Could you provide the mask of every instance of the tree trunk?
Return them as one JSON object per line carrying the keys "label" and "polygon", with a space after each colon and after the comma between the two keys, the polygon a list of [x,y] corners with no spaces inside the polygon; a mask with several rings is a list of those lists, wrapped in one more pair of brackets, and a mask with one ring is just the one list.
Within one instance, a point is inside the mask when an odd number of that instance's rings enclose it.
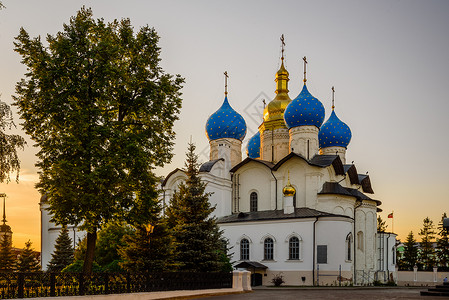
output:
{"label": "tree trunk", "polygon": [[96,241],[97,237],[97,233],[96,230],[93,232],[88,232],[87,235],[87,246],[86,255],[84,260],[83,271],[84,274],[90,274],[92,273],[92,269],[95,251]]}

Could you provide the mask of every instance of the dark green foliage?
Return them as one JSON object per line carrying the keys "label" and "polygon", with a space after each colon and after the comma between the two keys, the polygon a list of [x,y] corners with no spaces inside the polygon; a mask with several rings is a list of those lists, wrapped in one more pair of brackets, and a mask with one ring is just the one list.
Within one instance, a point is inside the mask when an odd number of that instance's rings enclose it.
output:
{"label": "dark green foliage", "polygon": [[63,226],[57,239],[56,239],[54,252],[52,254],[52,258],[47,266],[47,270],[51,272],[59,272],[66,267],[72,263],[74,259],[74,255],[73,242],[69,236],[69,232],[66,226]]}
{"label": "dark green foliage", "polygon": [[167,212],[168,216],[168,221],[171,227],[175,243],[175,259],[181,271],[205,272],[212,271],[219,271],[223,270],[225,264],[223,255],[224,249],[221,237],[221,233],[215,219],[211,214],[215,208],[210,206],[209,199],[210,194],[205,192],[205,184],[201,182],[198,173],[199,167],[194,144],[190,143],[188,148],[186,164],[186,172],[187,178],[185,183],[179,185],[179,190],[175,192],[171,201],[170,206]]}
{"label": "dark green foliage", "polygon": [[39,258],[38,260],[38,255],[31,246],[33,244],[29,241],[25,242],[25,247],[20,255],[17,260],[17,265],[16,270],[19,272],[39,272],[41,268],[40,265]]}
{"label": "dark green foliage", "polygon": [[39,37],[33,38],[22,28],[15,42],[15,51],[19,53],[28,71],[16,87],[15,103],[24,122],[23,127],[39,148],[37,165],[40,170],[39,190],[49,194],[49,210],[57,224],[82,224],[81,228],[88,232],[85,272],[90,272],[90,266],[93,260],[97,229],[112,220],[124,220],[131,224],[145,224],[158,210],[156,185],[158,180],[151,170],[156,166],[162,166],[171,160],[174,135],[173,126],[181,107],[180,91],[183,80],[179,75],[175,77],[165,73],[159,65],[160,59],[159,37],[153,28],[145,25],[135,34],[129,19],[107,23],[101,19],[95,20],[91,10],[83,8],[55,36],[47,35],[48,47],[44,46]]}
{"label": "dark green foliage", "polygon": [[384,224],[386,224],[386,221],[383,221],[380,215],[377,218],[377,232],[386,232],[386,228],[389,226]]}
{"label": "dark green foliage", "polygon": [[423,221],[423,227],[418,234],[421,236],[421,240],[420,244],[421,248],[420,255],[419,254],[420,263],[423,265],[423,269],[428,271],[432,270],[435,265],[435,251],[432,245],[434,241],[436,232],[434,230],[434,226],[433,221],[426,217]]}
{"label": "dark green foliage", "polygon": [[418,253],[417,244],[412,231],[411,231],[407,237],[406,241],[404,244],[404,251],[403,258],[401,264],[403,266],[404,270],[413,270],[414,267],[417,263],[418,257]]}
{"label": "dark green foliage", "polygon": [[[131,226],[120,222],[111,222],[106,224],[104,228],[99,231],[95,250],[94,261],[98,267],[106,271],[107,270],[113,269],[117,271],[121,271],[119,265],[122,261],[118,251],[119,248],[125,246],[124,236],[134,236],[134,231]],[[75,260],[82,261],[86,254],[87,244],[87,239],[86,237],[79,241],[75,254]]]}
{"label": "dark green foliage", "polygon": [[130,226],[123,223],[114,222],[110,222],[102,229],[98,233],[98,237],[96,247],[95,256],[95,260],[101,268],[105,268],[112,263],[121,261],[121,258],[118,252],[118,248],[125,246],[124,237],[135,234],[133,230]]}
{"label": "dark green foliage", "polygon": [[[83,272],[83,268],[84,262],[83,260],[75,260],[75,261],[63,269],[61,272],[74,273],[76,273]],[[103,269],[95,262],[93,262],[92,272],[98,273],[103,272]]]}
{"label": "dark green foliage", "polygon": [[123,262],[120,264],[122,268],[129,272],[139,272],[146,271],[155,272],[172,271],[174,267],[173,258],[173,248],[172,239],[169,233],[165,221],[159,220],[154,227],[150,225],[146,227],[140,226],[137,228],[134,235],[128,235],[125,239],[125,245],[120,248],[119,251]]}
{"label": "dark green foliage", "polygon": [[12,243],[11,236],[5,235],[4,235],[0,237],[0,272],[12,272],[15,270],[16,264],[16,258],[14,253],[12,250]]}
{"label": "dark green foliage", "polygon": [[443,213],[442,218],[438,225],[438,231],[439,237],[437,240],[437,253],[438,265],[442,271],[443,270],[449,271],[449,229],[443,227],[443,220],[447,217],[446,213]]}
{"label": "dark green foliage", "polygon": [[[15,126],[12,119],[12,112],[9,105],[4,102],[0,101],[0,148],[1,152],[0,175],[0,183],[5,181],[10,182],[10,173],[16,171],[16,181],[18,181],[19,175],[20,165],[20,161],[18,157],[17,150],[22,149],[26,143],[23,137],[16,135],[11,134],[11,135],[6,134],[5,131],[10,129]],[[0,10],[2,6],[0,2]]]}

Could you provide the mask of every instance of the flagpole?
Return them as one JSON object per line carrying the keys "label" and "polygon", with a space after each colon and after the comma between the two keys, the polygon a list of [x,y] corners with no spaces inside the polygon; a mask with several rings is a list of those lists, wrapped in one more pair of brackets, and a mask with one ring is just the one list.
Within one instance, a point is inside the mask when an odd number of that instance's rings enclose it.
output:
{"label": "flagpole", "polygon": [[394,211],[392,211],[392,217],[393,215],[392,220],[392,233],[394,233]]}

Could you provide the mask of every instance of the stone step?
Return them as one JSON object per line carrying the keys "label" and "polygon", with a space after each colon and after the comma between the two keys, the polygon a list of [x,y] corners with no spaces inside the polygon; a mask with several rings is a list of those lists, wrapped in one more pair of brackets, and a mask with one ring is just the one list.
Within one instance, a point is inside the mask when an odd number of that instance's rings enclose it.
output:
{"label": "stone step", "polygon": [[429,288],[428,291],[444,292],[448,292],[449,294],[449,287],[444,287],[444,288],[441,286],[437,286],[434,288]]}

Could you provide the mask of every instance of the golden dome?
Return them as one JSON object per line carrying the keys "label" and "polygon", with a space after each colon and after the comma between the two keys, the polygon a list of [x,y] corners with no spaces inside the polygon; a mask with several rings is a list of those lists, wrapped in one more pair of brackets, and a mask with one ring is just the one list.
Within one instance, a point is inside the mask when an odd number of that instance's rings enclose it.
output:
{"label": "golden dome", "polygon": [[294,196],[296,192],[295,188],[289,183],[283,188],[283,192],[284,196],[288,197],[289,196]]}
{"label": "golden dome", "polygon": [[281,120],[283,121],[283,115],[285,110],[287,106],[291,101],[290,97],[288,95],[289,90],[288,89],[289,73],[285,68],[283,62],[283,58],[282,61],[281,66],[276,75],[275,82],[277,83],[276,96],[264,109],[264,122],[267,122]]}
{"label": "golden dome", "polygon": [[287,185],[283,188],[283,192],[284,196],[288,197],[289,196],[294,196],[296,192],[295,188],[290,184],[289,174],[289,170],[288,172],[288,181]]}

